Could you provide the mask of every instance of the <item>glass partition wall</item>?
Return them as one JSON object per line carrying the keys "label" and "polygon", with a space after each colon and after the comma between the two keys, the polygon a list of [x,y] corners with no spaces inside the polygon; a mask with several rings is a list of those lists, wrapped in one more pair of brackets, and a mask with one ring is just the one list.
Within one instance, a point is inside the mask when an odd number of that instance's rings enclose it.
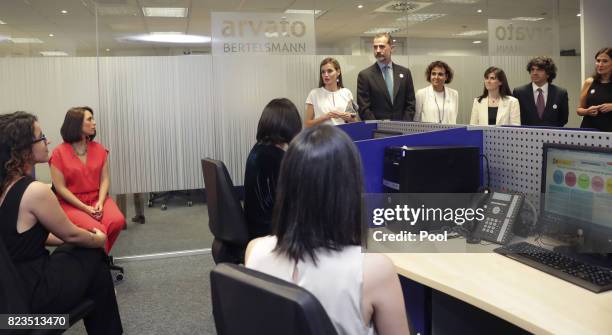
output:
{"label": "glass partition wall", "polygon": [[[544,55],[552,57],[558,65],[556,84],[569,90],[570,126],[577,127],[580,121],[574,112],[580,87],[580,35],[579,0],[489,0],[359,1],[337,0],[328,1],[104,0],[74,0],[56,1],[28,0],[0,2],[0,113],[25,109],[38,115],[53,148],[61,142],[59,131],[66,110],[73,106],[88,105],[94,108],[99,130],[98,140],[110,149],[111,194],[125,194],[200,189],[204,187],[200,164],[200,158],[211,157],[224,161],[235,184],[242,185],[246,157],[255,140],[257,122],[264,105],[275,97],[286,97],[292,100],[304,116],[306,96],[318,84],[320,60],[329,56],[338,59],[342,69],[344,85],[356,96],[357,74],[375,62],[371,46],[374,33],[390,31],[394,39],[393,61],[411,69],[415,90],[428,86],[424,69],[434,60],[446,61],[454,71],[454,80],[448,85],[459,92],[458,123],[468,123],[474,97],[482,93],[484,69],[493,65],[505,69],[511,88],[529,83],[530,78],[525,66],[532,56]],[[207,209],[201,192],[191,192],[192,207],[187,206],[187,200],[179,198],[169,201],[164,211],[156,201],[151,208],[145,205],[146,224],[132,223],[130,219],[135,213],[131,196],[127,202],[128,229],[120,235],[114,253],[116,257],[210,248],[212,239],[208,227]],[[38,166],[36,175],[43,181],[50,181],[48,167]]]}

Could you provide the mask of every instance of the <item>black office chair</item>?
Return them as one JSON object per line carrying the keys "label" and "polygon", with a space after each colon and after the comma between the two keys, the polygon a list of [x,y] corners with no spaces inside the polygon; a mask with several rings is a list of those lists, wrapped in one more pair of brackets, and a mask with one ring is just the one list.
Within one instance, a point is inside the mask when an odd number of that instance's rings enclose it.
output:
{"label": "black office chair", "polygon": [[[27,314],[31,313],[25,299],[26,295],[20,284],[21,280],[15,267],[5,247],[2,239],[0,239],[0,314]],[[70,310],[69,315],[69,322],[70,326],[76,323],[89,314],[94,308],[94,300],[86,299]],[[58,330],[37,329],[29,331],[26,333],[39,335],[56,334],[64,331]],[[13,331],[5,330],[1,330],[0,334],[22,334],[27,332],[17,330]]]}
{"label": "black office chair", "polygon": [[273,335],[277,334],[310,335],[314,334],[323,335],[333,335],[337,333],[328,315],[316,297],[306,290],[296,285],[254,270],[231,264],[219,264],[210,273],[211,287],[211,295],[213,306],[213,314],[218,335],[259,334]]}
{"label": "black office chair", "polygon": [[237,264],[244,263],[244,254],[249,236],[246,221],[244,217],[244,213],[238,196],[234,190],[234,186],[230,176],[223,162],[217,160],[206,158],[201,161],[206,193],[209,219],[209,227],[214,237],[212,248],[212,253],[215,263],[227,262]]}

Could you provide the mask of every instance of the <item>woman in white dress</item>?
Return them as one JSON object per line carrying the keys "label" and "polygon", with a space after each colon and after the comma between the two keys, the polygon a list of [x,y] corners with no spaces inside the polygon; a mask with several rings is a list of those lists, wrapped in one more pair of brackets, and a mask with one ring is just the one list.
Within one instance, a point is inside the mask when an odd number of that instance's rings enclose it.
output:
{"label": "woman in white dress", "polygon": [[363,181],[360,157],[355,145],[344,131],[330,125],[321,125],[304,130],[293,139],[286,152],[281,166],[272,221],[272,235],[252,240],[246,249],[245,266],[296,284],[306,289],[319,300],[340,335],[408,334],[409,330],[401,287],[394,266],[387,256],[377,253],[361,253],[361,242],[367,231],[361,224],[362,205]]}
{"label": "woman in white dress", "polygon": [[306,100],[306,107],[305,127],[310,127],[320,124],[324,124],[337,125],[357,121],[356,106],[353,101],[353,96],[349,89],[343,87],[341,69],[337,60],[330,57],[323,60],[320,65],[320,72],[319,87],[311,90]]}
{"label": "woman in white dress", "polygon": [[415,121],[449,124],[456,124],[456,120],[458,112],[458,93],[455,89],[450,88],[445,85],[451,83],[453,76],[453,71],[447,63],[440,61],[433,61],[427,68],[425,73],[426,80],[432,84],[416,92],[416,108]]}

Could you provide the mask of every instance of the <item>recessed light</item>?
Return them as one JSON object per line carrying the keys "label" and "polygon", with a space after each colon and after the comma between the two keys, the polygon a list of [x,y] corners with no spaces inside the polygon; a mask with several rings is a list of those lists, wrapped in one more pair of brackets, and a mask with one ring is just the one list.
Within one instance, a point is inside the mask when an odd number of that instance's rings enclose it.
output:
{"label": "recessed light", "polygon": [[106,52],[110,52],[112,50],[110,48],[106,48],[105,50]]}
{"label": "recessed light", "polygon": [[480,44],[483,42],[480,40],[476,40],[471,43],[475,44]]}
{"label": "recessed light", "polygon": [[361,9],[365,6],[362,5],[358,5],[357,8]]}
{"label": "recessed light", "polygon": [[68,11],[66,10],[61,10],[60,13],[63,14],[68,14]]}
{"label": "recessed light", "polygon": [[61,51],[42,51],[39,53],[43,56],[67,56],[69,55],[65,52]]}
{"label": "recessed light", "polygon": [[43,41],[37,38],[10,38],[10,39],[13,43],[20,44],[26,44],[43,43]]}
{"label": "recessed light", "polygon": [[477,13],[481,13],[484,11],[482,9],[478,9],[477,12]]}
{"label": "recessed light", "polygon": [[180,8],[176,7],[172,8],[168,7],[144,7],[142,8],[144,16],[151,17],[168,17],[183,18],[187,17],[188,13],[188,8]]}
{"label": "recessed light", "polygon": [[52,33],[51,33],[47,36],[52,37],[56,36]]}
{"label": "recessed light", "polygon": [[0,21],[0,25],[4,25],[7,24],[7,23],[1,20]]}
{"label": "recessed light", "polygon": [[511,20],[520,21],[527,21],[534,22],[542,20],[544,20],[544,18],[542,17],[516,17],[511,19]]}
{"label": "recessed light", "polygon": [[199,44],[211,42],[211,38],[207,36],[197,35],[189,35],[181,33],[175,32],[154,32],[150,34],[128,36],[117,39],[123,41],[147,42],[164,43],[177,43],[192,44],[194,43]]}
{"label": "recessed light", "polygon": [[473,36],[480,35],[488,33],[488,31],[486,30],[469,30],[471,31],[466,31],[459,33],[452,34],[455,36]]}
{"label": "recessed light", "polygon": [[581,17],[581,13],[579,13],[575,16],[580,17]]}

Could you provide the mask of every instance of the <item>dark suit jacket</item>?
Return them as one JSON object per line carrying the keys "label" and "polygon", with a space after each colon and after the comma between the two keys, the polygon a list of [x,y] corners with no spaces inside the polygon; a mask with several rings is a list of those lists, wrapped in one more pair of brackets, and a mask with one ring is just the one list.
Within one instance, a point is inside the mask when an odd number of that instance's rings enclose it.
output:
{"label": "dark suit jacket", "polygon": [[361,71],[358,76],[357,85],[357,103],[359,107],[359,113],[362,120],[381,119],[401,120],[412,121],[415,113],[415,98],[413,82],[410,70],[392,62],[394,81],[393,96],[393,105],[385,83],[382,72],[376,62],[373,65]]}
{"label": "dark suit jacket", "polygon": [[513,96],[519,100],[521,119],[521,125],[549,126],[558,127],[562,127],[568,122],[568,95],[565,89],[552,84],[548,85],[548,94],[544,113],[542,119],[539,118],[537,113],[536,102],[534,98],[533,88],[531,83],[514,89]]}

